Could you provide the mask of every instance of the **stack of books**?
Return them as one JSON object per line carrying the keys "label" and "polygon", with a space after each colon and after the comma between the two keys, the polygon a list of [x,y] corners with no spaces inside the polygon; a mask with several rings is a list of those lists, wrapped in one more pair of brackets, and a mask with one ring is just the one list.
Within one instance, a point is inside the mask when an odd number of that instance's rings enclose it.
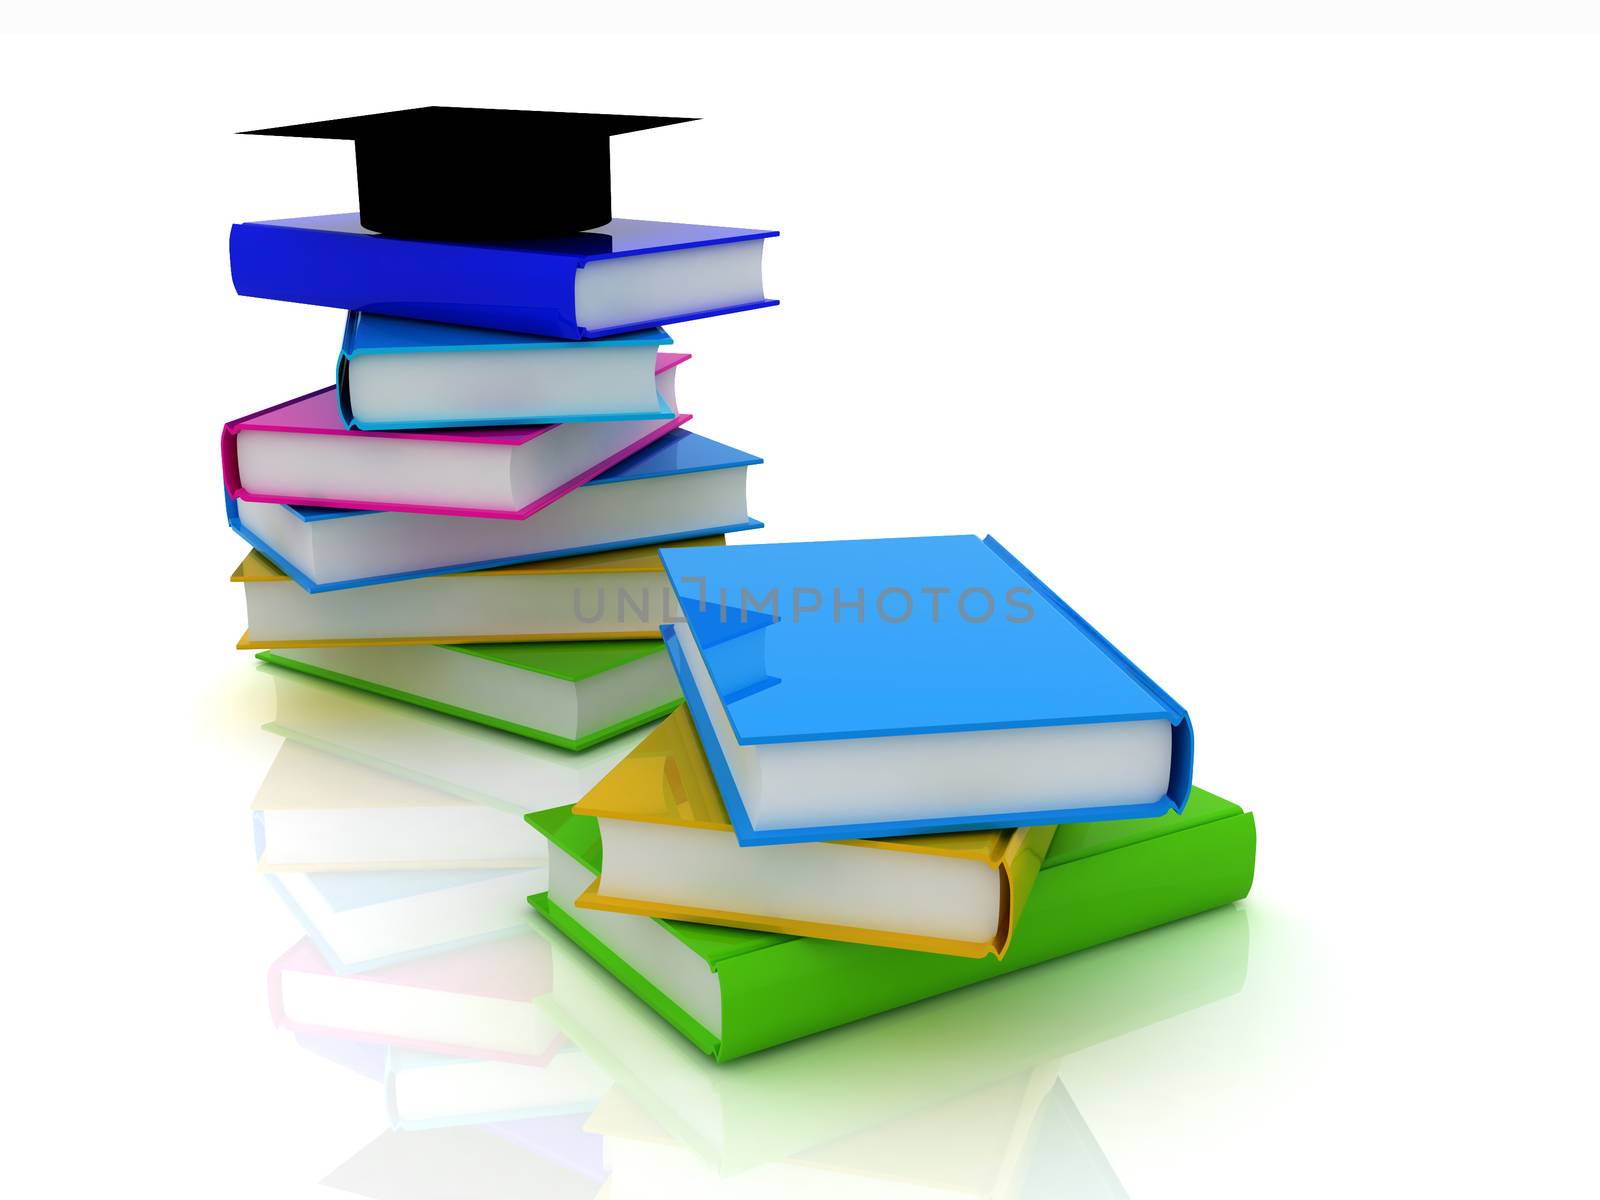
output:
{"label": "stack of books", "polygon": [[[546,870],[506,844],[504,812],[472,812],[447,797],[390,793],[376,818],[355,771],[308,795],[303,755],[287,754],[283,786],[259,805],[265,863],[307,880],[295,902],[363,932],[371,905],[426,908],[425,892],[391,878],[408,870],[474,869],[492,912],[529,869],[544,870],[545,889],[526,898],[550,923],[718,1062],[736,1058],[1235,901],[1250,891],[1256,838],[1251,814],[1191,785],[1194,737],[1187,711],[994,539],[960,536],[727,546],[725,534],[759,527],[746,510],[745,475],[758,458],[689,431],[667,324],[766,306],[760,256],[771,231],[612,219],[607,139],[677,119],[429,108],[254,132],[356,142],[361,213],[235,225],[229,249],[240,294],[345,310],[344,333],[329,386],[226,424],[221,441],[229,523],[253,548],[236,573],[250,616],[242,641],[268,662],[573,755],[621,746],[603,774],[554,772],[582,792],[520,793],[516,803],[549,844]],[[381,938],[353,938],[352,955],[369,970],[400,949]],[[375,886],[322,883],[320,870],[368,872]]]}
{"label": "stack of books", "polygon": [[[677,119],[432,107],[252,132],[356,141],[361,213],[237,224],[229,240],[233,281],[240,294],[344,310],[343,336],[327,386],[226,423],[221,437],[228,524],[253,548],[232,576],[244,591],[249,626],[239,644],[271,663],[579,753],[659,719],[682,701],[659,631],[671,613],[657,546],[717,546],[729,532],[760,527],[746,509],[746,474],[759,458],[692,432],[677,397],[684,363],[663,325],[771,305],[762,288],[762,248],[773,231],[610,219],[608,138]],[[454,839],[473,863],[518,861],[489,814]],[[402,832],[367,839],[350,830],[341,860],[353,865],[397,865],[383,845],[407,842]],[[405,819],[442,828],[438,813],[414,804]],[[289,830],[308,825],[304,811],[278,819]]]}
{"label": "stack of books", "polygon": [[704,1052],[722,1062],[1238,900],[1250,891],[1256,838],[1251,814],[1191,784],[1194,733],[1186,711],[995,540],[948,537],[662,549],[661,558],[681,616],[662,631],[685,701],[580,802],[528,815],[550,842],[549,888],[530,903]]}

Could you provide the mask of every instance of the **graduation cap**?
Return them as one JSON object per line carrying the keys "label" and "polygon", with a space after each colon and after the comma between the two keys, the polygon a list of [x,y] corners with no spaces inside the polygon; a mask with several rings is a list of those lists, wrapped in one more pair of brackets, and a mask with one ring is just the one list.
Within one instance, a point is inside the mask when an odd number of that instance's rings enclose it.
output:
{"label": "graduation cap", "polygon": [[361,224],[373,232],[411,238],[453,241],[504,241],[560,236],[594,228],[611,221],[609,137],[696,119],[432,106],[243,132],[250,134],[355,141]]}

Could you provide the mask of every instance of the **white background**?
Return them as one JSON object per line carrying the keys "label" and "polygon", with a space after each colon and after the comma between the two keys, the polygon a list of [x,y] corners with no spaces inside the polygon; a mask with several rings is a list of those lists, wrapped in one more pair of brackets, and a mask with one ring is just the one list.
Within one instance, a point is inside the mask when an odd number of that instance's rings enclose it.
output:
{"label": "white background", "polygon": [[1062,1079],[1129,1194],[1138,1197],[1430,1192],[1579,1194],[1593,1187],[1595,733],[1595,418],[1600,306],[1600,46],[1584,38],[640,38],[386,37],[360,38],[6,40],[0,75],[3,111],[6,699],[6,1120],[35,1193],[305,1196],[384,1124],[371,1086],[297,1051],[269,1026],[261,977],[299,931],[252,873],[246,808],[276,744],[257,730],[271,706],[236,640],[244,609],[227,576],[243,549],[223,524],[216,444],[222,421],[316,387],[331,375],[341,315],[234,296],[225,251],[231,221],[354,209],[355,176],[347,145],[229,136],[235,130],[429,103],[701,115],[703,122],[617,139],[613,155],[618,215],[780,228],[766,260],[774,309],[677,327],[681,396],[701,432],[765,456],[751,498],[772,539],[993,532],[1192,711],[1199,782],[1256,811],[1261,836],[1247,988],[1237,997],[1069,1059]]}

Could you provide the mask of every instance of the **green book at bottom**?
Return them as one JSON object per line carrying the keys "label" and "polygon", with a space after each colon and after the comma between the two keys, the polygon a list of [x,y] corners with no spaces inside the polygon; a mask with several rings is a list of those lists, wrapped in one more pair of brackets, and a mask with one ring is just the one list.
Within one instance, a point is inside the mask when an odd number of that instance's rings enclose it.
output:
{"label": "green book at bottom", "polygon": [[788,936],[578,908],[573,903],[600,872],[601,846],[598,822],[559,807],[526,818],[550,841],[549,891],[528,899],[546,919],[705,1053],[721,1063],[1242,899],[1249,893],[1256,859],[1253,815],[1196,787],[1183,813],[1138,820],[1063,825],[1052,842],[1005,959],[978,959]]}

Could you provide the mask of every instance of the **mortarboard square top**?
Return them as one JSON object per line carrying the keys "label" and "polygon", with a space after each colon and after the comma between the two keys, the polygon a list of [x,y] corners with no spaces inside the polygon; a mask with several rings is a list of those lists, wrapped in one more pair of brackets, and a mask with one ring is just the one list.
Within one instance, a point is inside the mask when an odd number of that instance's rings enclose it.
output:
{"label": "mortarboard square top", "polygon": [[243,132],[254,134],[354,141],[355,145],[362,226],[373,232],[414,239],[469,242],[508,241],[561,236],[604,225],[611,220],[609,137],[696,119],[684,118],[432,106]]}

